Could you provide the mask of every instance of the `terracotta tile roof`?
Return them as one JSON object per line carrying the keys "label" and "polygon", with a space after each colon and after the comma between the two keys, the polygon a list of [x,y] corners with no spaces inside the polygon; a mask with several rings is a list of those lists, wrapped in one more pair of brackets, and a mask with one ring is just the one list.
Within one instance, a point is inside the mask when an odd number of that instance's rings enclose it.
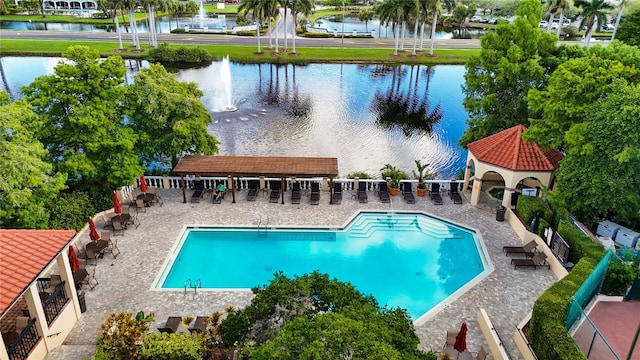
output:
{"label": "terracotta tile roof", "polygon": [[522,139],[521,135],[527,128],[522,125],[518,125],[495,134],[468,144],[469,151],[480,161],[516,171],[553,171],[559,166],[559,162],[563,158],[563,154],[559,151],[555,149],[545,152],[541,148],[538,143],[531,143]]}
{"label": "terracotta tile roof", "polygon": [[338,175],[338,169],[337,158],[305,157],[266,157],[244,156],[213,156],[198,155],[183,157],[173,169],[174,173],[182,175],[190,174],[208,176],[226,176],[230,174],[234,175],[278,177],[287,176],[310,177],[334,177]]}
{"label": "terracotta tile roof", "polygon": [[71,230],[0,230],[0,315],[4,313],[7,309],[30,285],[42,271],[68,244],[75,235],[75,231]]}

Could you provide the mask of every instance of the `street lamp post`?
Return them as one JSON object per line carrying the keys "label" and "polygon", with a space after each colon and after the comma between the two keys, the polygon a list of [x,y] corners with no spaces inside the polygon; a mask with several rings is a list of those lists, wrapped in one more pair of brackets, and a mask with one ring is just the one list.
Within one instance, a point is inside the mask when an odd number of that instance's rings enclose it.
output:
{"label": "street lamp post", "polygon": [[342,45],[342,49],[344,49],[344,29],[345,15],[345,11],[344,0],[342,0],[342,41],[341,39]]}

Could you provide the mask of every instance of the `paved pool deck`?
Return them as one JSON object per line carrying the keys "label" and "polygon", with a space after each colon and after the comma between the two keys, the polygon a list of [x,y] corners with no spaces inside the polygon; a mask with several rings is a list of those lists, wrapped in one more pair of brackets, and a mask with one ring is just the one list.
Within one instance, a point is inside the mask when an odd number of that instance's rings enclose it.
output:
{"label": "paved pool deck", "polygon": [[[173,246],[186,225],[216,225],[255,226],[267,218],[270,226],[342,226],[360,210],[401,210],[422,211],[476,229],[482,236],[494,271],[455,300],[440,307],[436,315],[416,327],[421,349],[438,351],[443,347],[447,329],[458,329],[463,321],[467,321],[468,329],[467,345],[470,351],[477,352],[481,345],[488,347],[476,320],[480,309],[485,309],[512,359],[522,359],[512,339],[516,326],[531,309],[538,296],[556,281],[552,272],[545,269],[513,269],[508,258],[502,252],[502,246],[523,244],[506,222],[496,222],[494,211],[469,205],[465,197],[463,205],[456,205],[444,195],[444,205],[436,206],[427,198],[417,198],[416,204],[406,204],[400,196],[392,197],[392,204],[382,204],[374,192],[369,192],[369,202],[363,204],[351,198],[350,192],[345,192],[341,205],[329,205],[329,192],[322,192],[320,205],[309,205],[308,194],[303,194],[301,205],[290,204],[289,193],[285,193],[285,204],[269,203],[267,194],[261,193],[255,202],[245,201],[246,191],[236,192],[236,203],[232,205],[230,193],[220,204],[213,204],[209,196],[197,203],[183,203],[180,190],[162,190],[164,206],[154,205],[139,215],[140,227],[127,230],[124,236],[116,236],[121,254],[115,259],[109,254],[98,260],[94,273],[100,284],[93,290],[86,289],[87,309],[60,347],[48,354],[46,360],[84,360],[94,352],[99,328],[109,314],[122,311],[135,313],[141,310],[155,313],[156,321],[149,326],[153,331],[170,316],[189,316],[208,315],[215,311],[223,312],[229,306],[239,308],[249,304],[252,297],[251,292],[233,291],[190,291],[186,294],[181,291],[164,291],[152,290],[152,285]],[[90,241],[88,231],[79,238],[84,244]]]}

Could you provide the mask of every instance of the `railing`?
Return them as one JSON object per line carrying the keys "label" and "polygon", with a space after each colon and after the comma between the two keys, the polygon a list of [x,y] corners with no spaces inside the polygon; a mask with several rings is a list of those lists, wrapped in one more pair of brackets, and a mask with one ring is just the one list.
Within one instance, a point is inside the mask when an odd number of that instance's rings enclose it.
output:
{"label": "railing", "polygon": [[65,281],[62,281],[60,285],[57,286],[55,290],[48,298],[43,305],[43,308],[47,322],[47,325],[51,325],[51,324],[56,318],[60,313],[66,304],[69,300],[65,288]]}
{"label": "railing", "polygon": [[[145,176],[147,186],[151,186],[162,189],[164,188],[164,180],[166,179],[168,183],[168,189],[181,189],[181,180],[179,176],[157,176],[153,175]],[[343,190],[355,190],[355,181],[367,183],[367,190],[373,191],[377,189],[377,185],[384,180],[380,179],[335,179],[332,181],[342,183]],[[227,186],[228,177],[202,177],[199,179],[204,180],[205,189],[214,189],[221,183]],[[235,177],[233,186],[236,190],[247,189],[250,180],[261,180],[257,177]],[[311,183],[317,182],[321,182],[326,179],[320,178],[295,178],[296,182],[300,183],[301,189],[311,189]],[[441,184],[441,190],[448,190],[451,183],[457,183],[459,187],[463,180],[426,180],[426,184],[436,183]],[[282,178],[268,178],[264,177],[264,189],[270,189],[270,181],[276,181],[280,182]],[[139,187],[139,180],[136,180],[136,184],[132,186],[123,187],[123,191],[126,195],[136,187]],[[417,180],[402,180],[401,183],[412,183],[414,189],[416,188]],[[292,178],[285,178],[285,191],[290,185]],[[188,181],[185,177],[185,186],[189,186]]]}
{"label": "railing", "polygon": [[26,359],[31,351],[39,340],[40,338],[36,330],[35,324],[36,320],[35,318],[30,319],[27,325],[24,330],[20,333],[17,339],[11,345],[8,349],[7,352],[10,360],[21,360]]}

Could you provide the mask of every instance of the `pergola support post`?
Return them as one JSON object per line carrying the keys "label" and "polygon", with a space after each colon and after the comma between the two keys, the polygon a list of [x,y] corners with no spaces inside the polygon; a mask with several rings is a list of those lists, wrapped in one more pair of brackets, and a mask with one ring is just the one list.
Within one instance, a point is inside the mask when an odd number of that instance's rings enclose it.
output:
{"label": "pergola support post", "polygon": [[181,175],[180,178],[180,184],[182,191],[183,199],[183,203],[187,203],[186,196],[185,186],[184,175]]}

